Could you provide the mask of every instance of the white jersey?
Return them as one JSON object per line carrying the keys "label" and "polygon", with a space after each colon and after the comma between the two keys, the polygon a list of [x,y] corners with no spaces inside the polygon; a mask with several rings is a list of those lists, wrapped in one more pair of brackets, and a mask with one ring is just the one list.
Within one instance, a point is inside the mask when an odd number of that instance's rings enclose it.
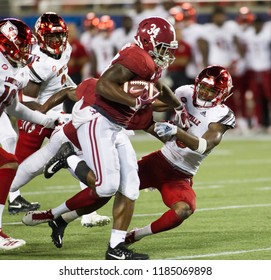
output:
{"label": "white jersey", "polygon": [[191,48],[192,53],[192,57],[191,60],[186,67],[185,72],[186,70],[186,75],[191,79],[195,79],[197,75],[203,68],[202,56],[199,50],[198,45],[198,40],[201,36],[203,31],[201,30],[203,29],[201,24],[195,23],[190,24],[190,25],[182,27],[182,31],[183,39],[186,43],[188,43]]}
{"label": "white jersey", "polygon": [[82,33],[80,37],[80,42],[84,47],[88,54],[91,55],[93,46],[93,40],[94,36],[88,31],[86,31]]}
{"label": "white jersey", "polygon": [[202,34],[202,38],[208,41],[209,46],[208,59],[208,65],[221,65],[227,68],[232,64],[235,58],[234,56],[235,52],[234,40],[235,32],[236,31],[233,27],[231,21],[227,21],[220,27],[213,23],[209,23],[204,25]]}
{"label": "white jersey", "polygon": [[29,69],[26,67],[20,68],[22,67],[13,67],[9,62],[3,55],[0,51],[0,116],[7,106],[8,107],[17,96],[18,90],[23,89],[21,88],[25,87],[29,80]]}
{"label": "white jersey", "polygon": [[127,35],[124,28],[120,27],[121,28],[118,28],[113,31],[111,36],[112,40],[113,43],[116,49],[119,50],[125,45],[129,43],[134,43],[134,37],[136,33],[136,31],[135,29],[131,29],[129,33]]}
{"label": "white jersey", "polygon": [[[210,108],[203,108],[195,107],[193,103],[193,95],[194,85],[187,85],[178,88],[175,92],[177,98],[183,102],[186,108],[189,115],[189,121],[191,126],[187,132],[198,137],[202,137],[202,136],[208,129],[209,123],[219,123],[223,124],[232,128],[235,126],[235,117],[232,111],[225,105],[220,105]],[[195,175],[202,161],[210,152],[203,155],[196,152],[187,147],[181,147],[185,145],[177,144],[175,136],[172,140],[165,143],[161,150],[166,159],[178,168],[191,175]]]}
{"label": "white jersey", "polygon": [[[53,95],[64,87],[69,79],[68,74],[68,67],[67,65],[70,58],[71,53],[72,49],[69,43],[65,50],[62,54],[60,59],[55,59],[49,56],[40,50],[38,44],[34,49],[32,53],[37,57],[33,63],[30,68],[30,80],[36,83],[41,83],[41,86],[39,94],[36,100],[34,100],[40,104],[43,104]],[[60,104],[49,111],[62,112],[62,104]],[[27,98],[23,97],[23,101],[27,101]]]}
{"label": "white jersey", "polygon": [[100,75],[104,70],[111,62],[115,54],[114,53],[114,44],[111,36],[106,38],[101,34],[97,34],[93,40],[93,52],[95,53],[97,61],[97,73]]}
{"label": "white jersey", "polygon": [[271,28],[269,29],[267,23],[258,34],[256,33],[254,28],[250,28],[249,30],[245,32],[245,36],[243,36],[243,40],[245,41],[246,49],[245,59],[247,64],[247,68],[256,72],[261,71],[266,71],[271,69],[271,52],[270,48],[271,42],[271,38],[270,34]]}

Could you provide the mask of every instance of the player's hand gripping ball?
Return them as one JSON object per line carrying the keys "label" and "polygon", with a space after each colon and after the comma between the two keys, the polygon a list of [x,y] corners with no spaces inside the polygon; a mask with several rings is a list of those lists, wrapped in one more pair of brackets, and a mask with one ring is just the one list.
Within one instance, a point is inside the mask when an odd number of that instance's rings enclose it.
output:
{"label": "player's hand gripping ball", "polygon": [[149,104],[153,103],[160,93],[153,83],[147,81],[141,80],[130,80],[132,81],[128,81],[123,84],[123,90],[131,96],[135,98],[136,98],[136,104],[135,109],[138,110]]}

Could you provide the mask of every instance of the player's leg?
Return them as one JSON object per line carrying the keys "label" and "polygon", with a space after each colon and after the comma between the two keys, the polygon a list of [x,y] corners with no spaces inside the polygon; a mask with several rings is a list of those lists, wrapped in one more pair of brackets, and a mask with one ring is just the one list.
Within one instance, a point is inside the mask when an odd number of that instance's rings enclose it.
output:
{"label": "player's leg", "polygon": [[[18,159],[20,165],[28,156],[29,156],[38,150],[41,146],[45,138],[49,138],[52,132],[52,129],[47,129],[39,125],[35,125],[33,131],[30,133],[25,132],[22,125],[25,122],[18,120],[18,135],[19,135],[15,151],[15,154]],[[10,199],[8,203],[8,209],[10,214],[14,214],[20,212],[25,212],[37,209],[41,206],[38,202],[29,202],[23,197],[22,197],[18,188],[17,190],[10,193]],[[23,175],[19,177],[24,181],[27,175],[25,177],[23,173]],[[23,169],[18,173],[21,174],[24,169]],[[16,181],[19,178],[17,177]]]}
{"label": "player's leg", "polygon": [[[163,157],[160,153],[155,153],[139,162],[139,174],[141,174],[140,178],[144,182],[143,174],[152,174],[155,169],[156,174],[156,178],[152,177],[154,186],[160,191],[164,202],[170,209],[157,219],[143,228],[136,228],[128,233],[125,241],[127,245],[135,242],[147,236],[172,229],[178,226],[195,211],[195,194],[192,188],[192,178],[173,168]],[[159,162],[159,165],[155,164],[155,162]]]}
{"label": "player's leg", "polygon": [[[100,201],[106,200],[116,193],[115,192],[118,188],[120,179],[119,168],[119,164],[117,161],[117,152],[112,143],[115,131],[112,129],[108,129],[112,135],[105,136],[104,132],[100,132],[101,123],[95,119],[92,122],[81,125],[78,131],[78,135],[84,158],[87,164],[95,173],[96,182],[94,181],[96,185],[91,187],[93,189],[85,189],[80,192],[62,204],[55,208],[45,211],[35,211],[27,213],[23,218],[23,222],[27,225],[31,225],[32,226],[52,220],[67,212],[96,204]],[[106,122],[104,125],[109,125]],[[76,170],[74,170],[74,171],[76,175]]]}
{"label": "player's leg", "polygon": [[[95,211],[92,212],[88,214],[86,214],[82,216],[81,221],[82,226],[87,227],[100,226],[104,226],[110,223],[110,218],[106,216],[100,215]],[[81,190],[82,190],[89,187],[88,186],[81,182],[80,183]]]}
{"label": "player's leg", "polygon": [[48,222],[48,224],[52,230],[51,235],[52,241],[57,248],[61,248],[63,244],[63,239],[65,230],[69,223],[84,215],[87,215],[94,212],[98,209],[99,209],[107,203],[110,199],[110,197],[108,198],[101,198],[95,203],[94,203],[90,206],[89,206],[65,213],[60,216],[57,218]]}
{"label": "player's leg", "polygon": [[139,182],[137,161],[135,152],[128,137],[124,132],[120,132],[117,137],[116,145],[119,155],[120,171],[121,175],[120,182],[120,186],[114,200],[113,209],[113,224],[109,244],[105,256],[106,259],[113,260],[126,259],[131,260],[136,259],[141,260],[149,258],[148,254],[136,253],[128,249],[125,245],[125,237],[133,215],[135,201],[139,195]]}
{"label": "player's leg", "polygon": [[[54,131],[54,132],[50,138],[49,142],[47,143],[41,148],[22,161],[18,168],[16,175],[12,183],[10,190],[10,194],[16,193],[19,189],[25,185],[34,178],[39,175],[42,174],[44,166],[49,159],[55,154],[63,142],[67,141],[67,138],[66,138],[62,128],[59,129]],[[9,204],[9,211],[15,213],[32,211],[37,209],[41,206],[38,202],[27,205],[23,200],[23,198],[18,198]]]}
{"label": "player's leg", "polygon": [[6,200],[8,195],[11,183],[16,173],[17,167],[18,167],[18,163],[15,156],[7,152],[1,148],[0,149],[0,249],[5,250],[10,250],[15,249],[24,245],[26,241],[19,239],[15,239],[5,234],[2,229],[2,217],[5,205]]}
{"label": "player's leg", "polygon": [[[17,134],[13,128],[9,119],[5,112],[3,112],[0,119],[0,127],[6,128],[0,131],[0,136],[2,148],[6,151],[12,154],[15,154],[15,150],[17,141]],[[10,215],[18,211],[13,212],[13,208],[12,210],[13,205],[15,210],[19,209],[23,206],[24,207],[28,207],[28,210],[31,210],[31,207],[33,204],[25,200],[21,195],[19,190],[13,193],[10,192],[9,195],[8,208]],[[11,204],[9,203],[12,202]]]}

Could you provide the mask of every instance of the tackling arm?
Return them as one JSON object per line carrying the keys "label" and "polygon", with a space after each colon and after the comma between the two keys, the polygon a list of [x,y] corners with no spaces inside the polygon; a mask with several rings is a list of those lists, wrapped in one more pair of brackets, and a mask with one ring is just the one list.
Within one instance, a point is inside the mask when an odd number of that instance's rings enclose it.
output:
{"label": "tackling arm", "polygon": [[47,128],[53,128],[55,125],[56,118],[52,118],[40,112],[32,110],[27,107],[21,103],[20,102],[19,103],[17,98],[15,98],[11,104],[11,105],[6,108],[8,113],[14,116],[18,119],[29,121],[33,123],[39,124],[46,127]]}
{"label": "tackling arm", "polygon": [[69,99],[73,101],[78,101],[78,99],[76,96],[76,89],[72,87],[73,88],[68,87],[70,88],[65,88],[59,91],[53,95],[42,105],[40,105],[40,107],[38,110],[43,113],[45,113],[47,112],[54,107],[64,102],[64,100],[68,98]]}
{"label": "tackling arm", "polygon": [[173,92],[166,84],[159,80],[156,84],[157,89],[159,90],[160,94],[158,98],[158,99],[164,103],[166,103],[169,107],[170,108],[177,108],[182,106],[181,102],[178,100]]}
{"label": "tackling arm", "polygon": [[[207,131],[200,137],[195,136],[181,129],[175,125],[165,122],[163,123],[156,123],[154,126],[154,130],[161,139],[159,138],[162,142],[164,142],[174,136],[185,145],[192,150],[198,152],[202,154],[207,153],[220,143],[224,133],[230,128],[225,125],[217,123],[211,123]],[[153,132],[147,131],[154,135]]]}

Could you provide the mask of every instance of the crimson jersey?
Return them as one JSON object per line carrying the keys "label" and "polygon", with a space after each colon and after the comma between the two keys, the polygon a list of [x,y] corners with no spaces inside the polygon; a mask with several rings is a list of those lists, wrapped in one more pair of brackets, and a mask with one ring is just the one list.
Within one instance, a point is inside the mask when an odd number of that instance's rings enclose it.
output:
{"label": "crimson jersey", "polygon": [[[151,106],[147,106],[143,109],[139,110],[135,112],[134,113],[132,117],[129,121],[126,128],[130,130],[140,130],[148,128],[152,123],[153,121],[153,117],[152,115],[153,111]],[[88,106],[92,106],[94,103],[96,99],[95,90],[96,84],[98,80],[94,78],[89,78],[80,83],[76,89],[76,95],[79,99],[84,98],[84,102],[83,107]]]}
{"label": "crimson jersey", "polygon": [[76,95],[78,99],[84,98],[84,106],[89,106],[93,105],[96,99],[95,90],[96,84],[98,80],[94,78],[88,78],[79,84],[76,89]]}
{"label": "crimson jersey", "polygon": [[[157,67],[150,55],[146,51],[135,45],[130,44],[125,47],[116,55],[111,64],[112,65],[116,64],[120,64],[131,71],[136,75],[134,78],[136,80],[144,80],[149,81],[154,83],[160,78],[161,74],[161,69]],[[106,117],[112,121],[126,128],[131,129],[142,129],[142,127],[137,128],[136,123],[140,124],[139,118],[138,121],[134,123],[133,128],[129,128],[129,122],[137,112],[132,108],[128,106],[108,100],[97,93],[95,103],[93,107],[99,112]],[[142,113],[142,118],[146,115]]]}

